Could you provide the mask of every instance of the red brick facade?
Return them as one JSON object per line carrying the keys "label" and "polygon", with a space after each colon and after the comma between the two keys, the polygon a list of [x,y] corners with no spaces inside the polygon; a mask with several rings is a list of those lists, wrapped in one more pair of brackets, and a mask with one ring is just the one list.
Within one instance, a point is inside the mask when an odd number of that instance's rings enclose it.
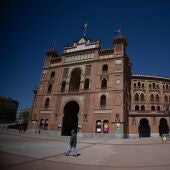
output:
{"label": "red brick facade", "polygon": [[[104,133],[120,137],[128,137],[129,135],[139,135],[138,128],[140,123],[140,119],[145,116],[147,110],[151,114],[148,96],[155,91],[147,89],[150,82],[154,82],[159,83],[160,88],[159,90],[160,104],[156,103],[160,106],[160,111],[159,118],[153,116],[147,117],[149,122],[156,119],[157,124],[159,124],[159,120],[162,116],[168,121],[168,117],[162,115],[164,110],[163,101],[163,84],[168,84],[170,87],[170,79],[140,76],[131,76],[131,64],[126,53],[126,48],[127,42],[125,38],[120,36],[113,39],[113,48],[109,49],[100,49],[100,41],[93,42],[85,38],[82,38],[71,46],[64,48],[64,52],[60,57],[55,51],[55,49],[51,49],[47,52],[39,84],[34,96],[32,110],[32,119],[36,119],[41,128],[51,130],[60,130],[62,135],[69,135],[72,129],[79,130],[84,133]],[[144,99],[141,103],[133,99],[136,92],[140,94],[144,92]],[[139,81],[145,84],[144,87],[139,89],[135,88],[134,83]],[[170,88],[166,91],[168,98],[168,103],[170,96]],[[151,128],[151,133],[157,133],[156,128]],[[146,108],[144,113],[141,110],[141,106]],[[139,110],[135,110],[136,105],[139,105],[140,109]]]}

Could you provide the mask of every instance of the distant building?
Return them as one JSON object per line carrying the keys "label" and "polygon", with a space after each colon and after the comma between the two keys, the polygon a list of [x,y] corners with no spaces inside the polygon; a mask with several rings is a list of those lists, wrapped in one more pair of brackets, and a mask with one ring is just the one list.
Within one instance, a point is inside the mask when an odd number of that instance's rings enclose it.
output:
{"label": "distant building", "polygon": [[131,64],[126,52],[127,40],[122,36],[116,36],[113,41],[113,48],[109,49],[101,49],[100,41],[92,41],[83,37],[81,38],[70,46],[64,48],[63,54],[60,57],[56,52],[54,48],[52,48],[47,52],[38,87],[34,91],[34,95],[32,107],[32,119],[38,121],[40,128],[51,130],[61,130],[61,135],[69,135],[72,129],[79,130],[85,133],[102,133],[112,135],[116,137],[141,136],[139,137],[152,136],[158,136],[169,131],[168,122],[169,124],[168,114],[165,114],[166,107],[170,105],[170,78],[151,76],[133,75],[131,72]]}
{"label": "distant building", "polygon": [[28,121],[31,110],[31,108],[25,108],[20,110],[19,110],[16,115],[16,121],[19,122],[24,122]]}
{"label": "distant building", "polygon": [[0,96],[0,118],[2,122],[7,121],[15,121],[16,119],[17,110],[19,105],[19,102],[18,101],[8,97]]}
{"label": "distant building", "polygon": [[164,133],[169,133],[170,119],[170,78],[167,78],[158,76],[140,75],[132,75],[131,78],[131,110],[129,113],[129,119],[130,135],[134,136],[135,135],[139,133],[139,136],[147,136],[145,137],[162,135]]}

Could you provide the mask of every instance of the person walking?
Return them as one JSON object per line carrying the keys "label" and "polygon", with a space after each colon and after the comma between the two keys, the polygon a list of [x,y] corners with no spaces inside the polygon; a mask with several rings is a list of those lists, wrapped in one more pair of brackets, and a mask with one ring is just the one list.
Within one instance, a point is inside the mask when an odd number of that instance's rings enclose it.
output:
{"label": "person walking", "polygon": [[74,156],[77,157],[78,156],[76,147],[77,143],[77,135],[74,129],[73,131],[72,129],[71,133],[69,145],[69,148],[66,152],[66,156],[70,156],[69,155],[73,147]]}

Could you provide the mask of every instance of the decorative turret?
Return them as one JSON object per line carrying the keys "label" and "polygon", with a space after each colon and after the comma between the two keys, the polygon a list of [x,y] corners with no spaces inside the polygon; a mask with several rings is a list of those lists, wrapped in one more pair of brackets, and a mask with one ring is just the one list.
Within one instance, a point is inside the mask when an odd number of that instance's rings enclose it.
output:
{"label": "decorative turret", "polygon": [[121,35],[120,36],[116,36],[113,41],[113,43],[114,45],[119,44],[124,44],[126,46],[127,45],[127,41],[125,37]]}
{"label": "decorative turret", "polygon": [[51,43],[50,49],[47,51],[46,55],[49,56],[54,57],[52,58],[58,57],[59,57],[59,56],[55,48],[55,43]]}
{"label": "decorative turret", "polygon": [[127,41],[125,37],[121,35],[117,36],[116,36],[113,41],[113,44],[115,49],[115,53],[118,53],[124,55],[125,53],[125,48],[127,45]]}
{"label": "decorative turret", "polygon": [[48,66],[52,64],[59,63],[62,61],[62,57],[60,56],[59,55],[56,50],[55,47],[55,43],[51,43],[51,45],[49,49],[46,53],[46,57],[45,61],[44,66]]}

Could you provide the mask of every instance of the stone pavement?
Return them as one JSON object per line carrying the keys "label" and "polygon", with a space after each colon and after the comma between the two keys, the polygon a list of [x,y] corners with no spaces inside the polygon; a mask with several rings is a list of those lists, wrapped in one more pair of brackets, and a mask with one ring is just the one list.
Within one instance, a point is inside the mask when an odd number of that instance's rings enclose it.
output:
{"label": "stone pavement", "polygon": [[65,137],[52,133],[45,134],[31,133],[30,132],[24,133],[18,133],[18,131],[13,130],[5,131],[0,129],[0,169],[8,170],[17,169],[25,169],[23,170],[32,169],[40,170],[46,169],[50,170],[57,169],[62,170],[73,169],[77,170],[79,169],[83,170],[88,168],[89,170],[94,169],[104,169],[108,170],[115,169],[113,170],[123,169],[127,170],[134,169],[144,169],[149,170],[153,169],[160,170],[170,170],[170,141],[163,142],[158,138],[115,139],[106,137],[102,138],[98,137],[88,137],[78,136],[78,143],[77,147],[80,154],[81,155],[77,157],[71,156],[65,156],[64,154],[68,146],[69,137]]}

